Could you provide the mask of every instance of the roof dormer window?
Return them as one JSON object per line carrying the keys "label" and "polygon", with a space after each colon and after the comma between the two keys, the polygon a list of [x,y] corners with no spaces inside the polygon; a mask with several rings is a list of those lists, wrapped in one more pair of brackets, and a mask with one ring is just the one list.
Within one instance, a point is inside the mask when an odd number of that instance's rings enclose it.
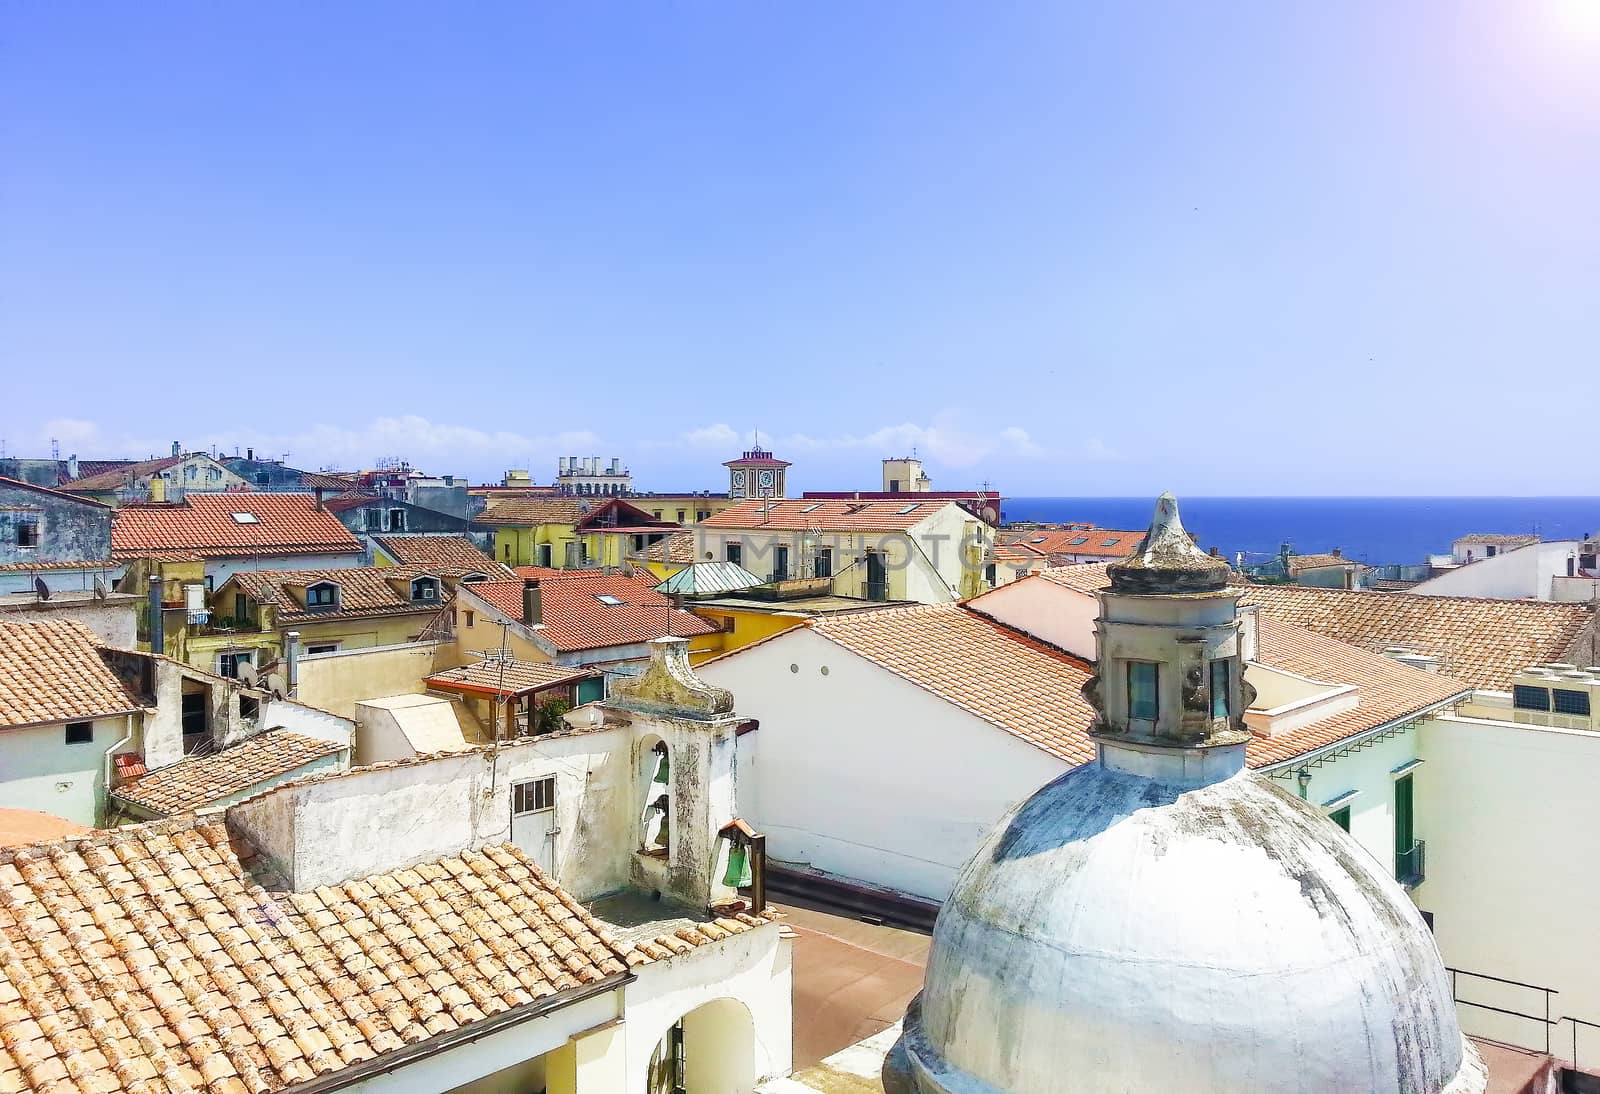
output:
{"label": "roof dormer window", "polygon": [[320,582],[306,587],[306,608],[317,608],[334,609],[338,608],[339,592],[339,586],[332,582]]}
{"label": "roof dormer window", "polygon": [[411,581],[411,600],[416,601],[433,601],[438,599],[439,590],[437,580],[431,577],[422,577]]}

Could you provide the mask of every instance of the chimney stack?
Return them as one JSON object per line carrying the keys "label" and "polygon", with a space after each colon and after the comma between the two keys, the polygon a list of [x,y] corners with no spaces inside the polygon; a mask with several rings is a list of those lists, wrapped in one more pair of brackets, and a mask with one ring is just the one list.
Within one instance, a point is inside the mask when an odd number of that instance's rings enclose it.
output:
{"label": "chimney stack", "polygon": [[149,579],[148,610],[149,614],[148,629],[151,652],[157,654],[164,654],[164,625],[162,599],[163,577],[159,572],[154,572]]}
{"label": "chimney stack", "polygon": [[325,509],[324,496],[324,488],[318,487],[313,491],[315,500],[315,508],[320,511]]}
{"label": "chimney stack", "polygon": [[542,595],[539,579],[535,578],[528,578],[524,580],[523,593],[523,622],[528,625],[537,625],[542,624]]}
{"label": "chimney stack", "polygon": [[1331,552],[1332,556],[1336,558],[1342,558],[1342,548],[1334,547]]}
{"label": "chimney stack", "polygon": [[291,697],[297,693],[298,679],[298,667],[300,648],[300,631],[288,631],[285,636],[285,651],[287,686],[288,693]]}
{"label": "chimney stack", "polygon": [[174,457],[181,455],[181,446],[180,442],[176,440],[172,442],[171,451],[171,455]]}
{"label": "chimney stack", "polygon": [[246,459],[253,461],[254,457],[253,447],[246,447]]}

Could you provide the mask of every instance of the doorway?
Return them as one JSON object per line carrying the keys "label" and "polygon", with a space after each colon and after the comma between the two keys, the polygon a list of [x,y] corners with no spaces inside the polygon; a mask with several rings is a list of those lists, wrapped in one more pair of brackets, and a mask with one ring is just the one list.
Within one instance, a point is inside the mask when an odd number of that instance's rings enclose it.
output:
{"label": "doorway", "polygon": [[540,867],[548,875],[553,877],[555,868],[554,840],[560,830],[555,824],[555,776],[549,776],[515,783],[511,787],[512,816],[512,842]]}

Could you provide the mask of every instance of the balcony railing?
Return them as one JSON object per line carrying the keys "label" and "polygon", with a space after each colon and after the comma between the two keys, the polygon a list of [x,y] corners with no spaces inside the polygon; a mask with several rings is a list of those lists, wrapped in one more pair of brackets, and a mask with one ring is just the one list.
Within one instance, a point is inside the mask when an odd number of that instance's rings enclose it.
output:
{"label": "balcony railing", "polygon": [[1409,850],[1396,852],[1396,879],[1406,886],[1413,889],[1425,880],[1425,841],[1414,840]]}

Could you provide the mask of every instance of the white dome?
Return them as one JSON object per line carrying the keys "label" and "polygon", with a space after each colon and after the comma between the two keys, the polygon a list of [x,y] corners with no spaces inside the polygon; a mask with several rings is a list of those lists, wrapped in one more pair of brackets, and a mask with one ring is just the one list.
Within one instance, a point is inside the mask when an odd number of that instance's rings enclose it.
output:
{"label": "white dome", "polygon": [[885,1074],[889,1089],[951,1094],[1182,1091],[1188,1094],[1403,1091],[1409,1094],[1476,1094],[1485,1088],[1483,1065],[1458,1028],[1449,982],[1431,935],[1408,897],[1365,851],[1307,804],[1246,771],[1203,786],[1122,773],[1093,762],[1059,777],[1007,816],[963,872],[937,920],[923,994],[907,1013],[904,1036]]}

